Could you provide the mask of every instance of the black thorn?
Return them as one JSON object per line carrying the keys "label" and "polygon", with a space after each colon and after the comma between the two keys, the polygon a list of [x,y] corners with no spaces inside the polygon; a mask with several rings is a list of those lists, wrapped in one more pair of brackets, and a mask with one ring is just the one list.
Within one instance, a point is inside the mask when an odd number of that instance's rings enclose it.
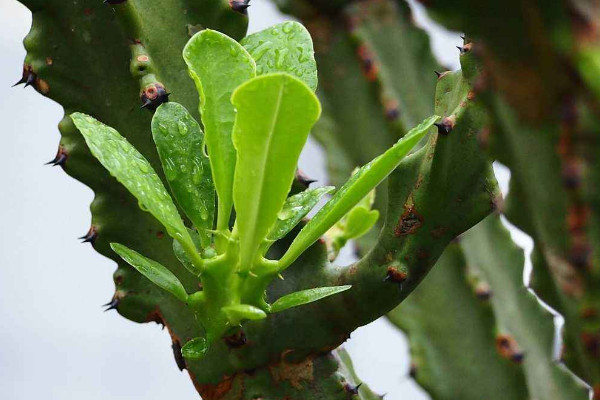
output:
{"label": "black thorn", "polygon": [[78,239],[82,240],[82,243],[89,243],[93,245],[98,236],[96,227],[92,225],[87,233],[83,236],[78,238]]}
{"label": "black thorn", "polygon": [[353,395],[358,395],[359,393],[359,388],[361,387],[362,383],[359,384],[355,386],[353,386],[347,383],[344,387],[346,391],[352,394]]}
{"label": "black thorn", "polygon": [[456,46],[456,47],[460,52],[461,55],[466,53],[466,49],[464,47],[460,46]]}
{"label": "black thorn", "polygon": [[247,15],[247,9],[249,8],[250,4],[249,5],[250,0],[230,0],[229,3],[231,8],[235,11],[240,13],[244,15]]}
{"label": "black thorn", "polygon": [[20,80],[13,85],[11,86],[14,87],[27,82],[27,80],[26,76],[23,76]]}
{"label": "black thorn", "polygon": [[53,159],[43,165],[49,165],[56,166],[61,165],[59,166],[64,167],[68,157],[68,155],[63,149],[61,145],[56,155]]}
{"label": "black thorn", "polygon": [[301,170],[297,169],[296,171],[296,175],[295,179],[299,184],[307,188],[313,183],[318,181],[310,178],[304,174]]}
{"label": "black thorn", "polygon": [[181,346],[179,342],[177,341],[173,341],[172,346],[172,348],[174,356],[177,366],[178,367],[180,371],[182,371],[187,368],[185,360],[181,352]]}
{"label": "black thorn", "polygon": [[127,0],[104,0],[103,2],[104,4],[115,5],[120,4],[126,1]]}
{"label": "black thorn", "polygon": [[35,82],[36,78],[35,74],[31,73],[27,75],[24,87],[25,88],[29,86],[32,86]]}
{"label": "black thorn", "polygon": [[438,130],[438,133],[442,135],[445,135],[449,134],[452,130],[453,126],[451,124],[447,123],[444,122],[444,120],[440,123],[434,123]]}
{"label": "black thorn", "polygon": [[436,71],[434,71],[438,79],[439,78],[440,78],[442,74],[443,73]]}
{"label": "black thorn", "polygon": [[104,307],[108,307],[103,311],[106,312],[115,309],[117,309],[120,303],[120,299],[115,296],[107,303],[102,306]]}
{"label": "black thorn", "polygon": [[142,102],[141,108],[145,108],[154,111],[162,104],[168,102],[170,93],[166,91],[165,87],[160,83],[156,83],[145,88],[142,93],[140,98]]}

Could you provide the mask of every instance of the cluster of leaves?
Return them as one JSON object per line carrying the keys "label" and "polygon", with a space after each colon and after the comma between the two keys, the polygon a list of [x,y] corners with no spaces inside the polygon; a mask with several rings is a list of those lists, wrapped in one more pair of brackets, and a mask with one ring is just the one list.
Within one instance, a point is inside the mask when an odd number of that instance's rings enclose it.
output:
{"label": "cluster of leaves", "polygon": [[[138,199],[140,206],[164,225],[168,234],[173,238],[173,250],[180,262],[203,283],[201,290],[189,295],[177,277],[164,266],[120,244],[112,243],[112,249],[148,279],[181,301],[194,312],[205,336],[189,341],[181,351],[189,359],[203,358],[210,343],[246,321],[264,319],[268,314],[315,301],[349,289],[345,286],[315,288],[289,294],[268,305],[265,291],[271,281],[292,264],[306,249],[337,224],[342,227],[339,243],[364,233],[371,228],[378,216],[377,212],[370,211],[370,193],[396,166],[437,120],[435,116],[425,120],[386,152],[358,170],[331,198],[299,232],[285,254],[278,260],[267,259],[267,252],[274,242],[286,236],[333,187],[310,188],[288,198],[299,156],[311,129],[320,116],[321,108],[314,91],[317,85],[317,72],[310,35],[299,23],[287,22],[246,37],[240,43],[217,31],[205,30],[193,36],[185,47],[183,55],[200,96],[200,109],[204,131],[184,107],[176,103],[166,103],[157,108],[152,121],[152,133],[171,193],[193,226],[187,228],[170,194],[147,160],[115,130],[84,114],[75,113],[70,116],[83,135],[92,153],[110,173]],[[235,209],[235,223],[229,222]]]}

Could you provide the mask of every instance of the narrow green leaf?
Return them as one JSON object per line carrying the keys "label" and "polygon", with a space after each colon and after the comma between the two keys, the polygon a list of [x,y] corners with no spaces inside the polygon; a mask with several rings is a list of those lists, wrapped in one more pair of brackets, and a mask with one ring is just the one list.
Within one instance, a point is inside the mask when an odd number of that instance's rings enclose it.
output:
{"label": "narrow green leaf", "polygon": [[238,325],[241,321],[246,320],[258,320],[263,319],[267,316],[265,312],[259,308],[255,307],[251,305],[243,304],[239,304],[237,305],[222,307],[222,311],[225,313],[232,325]]}
{"label": "narrow green leaf", "polygon": [[300,153],[307,139],[310,130],[320,115],[320,104],[313,92],[301,81],[285,73],[278,73],[257,77],[240,86],[233,94],[232,101],[237,110],[233,138],[237,153],[237,162],[235,171],[234,202],[237,215],[236,224],[239,233],[241,270],[249,270],[254,262],[260,245],[275,222],[291,187]]}
{"label": "narrow green leaf", "polygon": [[198,360],[202,359],[205,355],[208,349],[208,343],[206,339],[202,337],[198,337],[192,339],[185,344],[181,349],[181,353],[184,358],[191,360]]}
{"label": "narrow green leaf", "polygon": [[176,276],[165,267],[157,262],[147,258],[123,245],[116,243],[111,243],[110,246],[120,257],[152,282],[164,290],[170,293],[182,302],[186,301],[188,296],[183,286]]}
{"label": "narrow green leaf", "polygon": [[255,60],[258,75],[276,72],[286,72],[291,74],[303,81],[314,91],[317,87],[317,67],[314,55],[312,39],[309,33],[302,24],[292,21],[287,21],[250,35],[244,38],[241,43]]}
{"label": "narrow green leaf", "polygon": [[270,312],[275,313],[294,307],[310,303],[333,295],[347,290],[351,288],[351,285],[343,285],[345,286],[323,287],[305,290],[292,293],[284,296],[275,301],[271,306]]}
{"label": "narrow green leaf", "polygon": [[433,116],[426,119],[419,125],[411,130],[390,149],[361,168],[340,188],[330,200],[306,225],[292,243],[288,250],[279,262],[279,269],[282,270],[288,267],[301,254],[338,221],[395,169],[402,159],[419,141],[427,132],[439,117]]}
{"label": "narrow green leaf", "polygon": [[161,105],[156,111],[152,120],[152,132],[167,180],[174,196],[183,211],[199,231],[203,247],[210,245],[210,235],[205,231],[213,228],[215,196],[211,173],[210,162],[204,151],[204,135],[199,125],[183,106],[172,101]]}
{"label": "narrow green leaf", "polygon": [[233,180],[236,158],[235,151],[231,136],[235,118],[235,112],[230,100],[232,94],[237,87],[249,79],[255,76],[256,65],[253,59],[241,45],[233,39],[221,33],[210,30],[204,30],[193,36],[186,45],[183,51],[183,55],[200,96],[200,112],[206,135],[206,141],[212,169],[213,179],[218,196],[218,213],[217,230],[224,230],[228,228],[229,218],[233,202],[232,197]]}
{"label": "narrow green leaf", "polygon": [[322,197],[324,195],[332,192],[335,188],[331,186],[326,186],[312,189],[308,189],[286,199],[282,209],[277,216],[277,220],[267,236],[267,240],[274,241],[281,239],[291,231],[316,205]]}
{"label": "narrow green leaf", "polygon": [[101,123],[88,115],[80,113],[74,113],[70,116],[82,134],[92,153],[108,171],[138,199],[141,208],[149,212],[164,225],[170,236],[182,243],[186,248],[194,245],[170,196],[160,179],[150,164],[131,144],[114,129]]}

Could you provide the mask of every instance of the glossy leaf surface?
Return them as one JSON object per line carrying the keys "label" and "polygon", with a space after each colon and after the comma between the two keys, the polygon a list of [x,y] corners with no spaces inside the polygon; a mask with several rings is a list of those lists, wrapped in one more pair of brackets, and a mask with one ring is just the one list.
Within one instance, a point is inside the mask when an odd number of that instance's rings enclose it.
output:
{"label": "glossy leaf surface", "polygon": [[111,248],[124,260],[152,282],[164,290],[170,293],[181,301],[185,302],[188,296],[183,286],[176,276],[165,267],[159,263],[143,256],[135,251],[117,243],[111,243]]}
{"label": "glossy leaf surface", "polygon": [[235,118],[234,107],[231,103],[231,95],[237,87],[249,79],[255,76],[255,62],[245,49],[235,40],[221,33],[210,30],[204,30],[193,36],[184,48],[183,55],[200,96],[200,111],[206,135],[206,141],[212,169],[213,178],[219,200],[218,218],[217,229],[226,229],[233,202],[232,197],[233,180],[236,158],[235,151],[231,136]]}
{"label": "glossy leaf surface", "polygon": [[181,105],[173,102],[169,102],[162,105],[157,109],[152,120],[152,133],[168,183],[175,198],[183,211],[200,232],[204,247],[210,244],[210,237],[205,231],[213,228],[215,193],[211,173],[210,162],[204,151],[204,135],[199,125],[185,108]]}
{"label": "glossy leaf surface", "polygon": [[249,270],[255,260],[258,248],[275,222],[291,187],[300,153],[307,139],[310,130],[320,115],[320,104],[313,92],[301,81],[285,73],[279,73],[260,76],[249,81],[236,90],[231,99],[237,110],[233,136],[237,154],[234,187],[234,202],[237,215],[236,224],[239,233],[241,270]]}
{"label": "glossy leaf surface", "polygon": [[316,301],[350,289],[352,285],[343,285],[345,286],[324,287],[309,289],[292,293],[284,296],[280,298],[271,305],[270,313],[274,313],[279,312],[290,308],[314,302]]}

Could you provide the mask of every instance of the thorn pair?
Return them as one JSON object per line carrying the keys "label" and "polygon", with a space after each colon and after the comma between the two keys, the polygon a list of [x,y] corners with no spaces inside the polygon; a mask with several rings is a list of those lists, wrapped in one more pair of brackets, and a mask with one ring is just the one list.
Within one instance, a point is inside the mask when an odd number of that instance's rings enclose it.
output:
{"label": "thorn pair", "polygon": [[13,87],[17,86],[21,84],[25,84],[24,87],[25,88],[29,86],[34,86],[34,84],[37,78],[37,76],[33,71],[32,67],[26,64],[23,66],[23,70],[21,79],[12,86]]}
{"label": "thorn pair", "polygon": [[126,1],[127,0],[104,0],[103,2],[104,4],[113,5],[117,5],[122,3]]}
{"label": "thorn pair", "polygon": [[54,158],[45,164],[46,165],[59,166],[64,167],[67,160],[68,156],[67,152],[64,149],[62,145],[60,145],[58,150]]}
{"label": "thorn pair", "polygon": [[93,224],[85,235],[78,238],[78,239],[82,240],[82,243],[89,243],[93,245],[95,242],[98,236],[97,229]]}
{"label": "thorn pair", "polygon": [[106,312],[112,310],[117,309],[119,305],[121,300],[115,295],[108,303],[104,304],[103,303],[103,307],[108,307],[103,311]]}

